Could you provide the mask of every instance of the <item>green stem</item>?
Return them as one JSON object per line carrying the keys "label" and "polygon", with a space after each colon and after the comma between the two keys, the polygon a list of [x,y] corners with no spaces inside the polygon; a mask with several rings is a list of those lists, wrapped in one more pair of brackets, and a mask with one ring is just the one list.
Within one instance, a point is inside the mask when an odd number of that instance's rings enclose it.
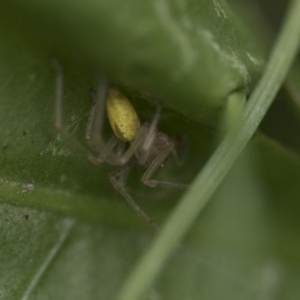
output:
{"label": "green stem", "polygon": [[294,0],[291,4],[289,12],[276,44],[274,47],[264,73],[262,77],[250,98],[245,110],[245,115],[242,126],[238,132],[232,133],[226,136],[194,182],[190,189],[186,192],[181,201],[170,215],[167,221],[149,249],[140,260],[126,281],[117,299],[122,300],[138,300],[147,290],[154,281],[177,244],[184,236],[232,166],[256,130],[262,120],[284,80],[291,65],[296,56],[299,45],[300,35],[300,0]]}

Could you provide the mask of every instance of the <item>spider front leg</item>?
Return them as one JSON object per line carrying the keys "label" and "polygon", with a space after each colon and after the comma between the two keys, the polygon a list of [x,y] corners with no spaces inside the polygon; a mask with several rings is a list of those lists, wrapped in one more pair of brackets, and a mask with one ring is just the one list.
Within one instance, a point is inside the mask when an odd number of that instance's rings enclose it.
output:
{"label": "spider front leg", "polygon": [[102,146],[104,142],[103,141],[102,135],[100,135],[98,130],[95,128],[100,128],[101,131],[102,129],[102,124],[101,124],[97,126],[94,123],[96,112],[97,109],[97,115],[100,115],[100,118],[104,116],[99,107],[103,106],[103,110],[104,108],[105,101],[100,101],[100,103],[98,103],[99,101],[97,96],[97,92],[93,89],[91,90],[90,91],[90,95],[93,101],[89,114],[88,119],[87,125],[86,127],[85,138],[90,147],[95,149],[98,150]]}
{"label": "spider front leg", "polygon": [[89,158],[89,160],[93,161],[97,158],[88,150],[76,139],[71,135],[69,133],[65,128],[63,125],[62,120],[62,113],[63,91],[63,73],[60,65],[54,57],[51,61],[56,72],[55,95],[55,126],[56,130],[60,133],[62,137],[68,141],[74,148],[81,152]]}
{"label": "spider front leg", "polygon": [[114,156],[113,151],[119,141],[119,140],[114,134],[106,144],[102,134],[103,132],[103,126],[105,115],[104,115],[107,96],[107,84],[103,78],[100,79],[96,92],[91,91],[91,95],[93,102],[89,115],[86,131],[85,137],[89,145],[96,150],[99,154],[97,160],[97,165],[107,160],[107,157]]}

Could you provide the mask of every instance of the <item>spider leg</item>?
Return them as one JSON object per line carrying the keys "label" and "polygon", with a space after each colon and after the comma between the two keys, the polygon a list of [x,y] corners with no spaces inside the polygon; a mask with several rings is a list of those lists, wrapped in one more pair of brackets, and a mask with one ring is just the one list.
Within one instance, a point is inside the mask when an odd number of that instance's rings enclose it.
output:
{"label": "spider leg", "polygon": [[81,152],[88,157],[88,158],[92,163],[96,163],[97,158],[87,149],[64,128],[62,121],[62,113],[63,91],[63,73],[60,65],[54,57],[51,61],[56,72],[55,95],[55,127],[62,137],[68,141],[71,145],[79,151]]}
{"label": "spider leg", "polygon": [[87,125],[86,127],[85,138],[88,144],[93,148],[97,148],[97,146],[94,142],[91,137],[91,133],[93,124],[93,120],[94,120],[97,103],[96,100],[96,96],[93,90],[92,92],[91,90],[90,94],[93,101],[89,114]]}
{"label": "spider leg", "polygon": [[112,136],[109,140],[101,150],[99,155],[97,159],[98,159],[99,163],[106,161],[111,164],[114,165],[115,165],[115,163],[111,163],[112,159],[114,161],[116,156],[113,152],[113,150],[116,146],[119,141],[119,139],[114,135],[112,135]]}
{"label": "spider leg", "polygon": [[159,226],[140,208],[127,191],[124,186],[124,182],[123,178],[119,179],[116,179],[121,176],[122,176],[129,171],[132,167],[133,166],[127,165],[110,173],[109,176],[110,181],[115,190],[119,192],[126,200],[136,213],[153,228],[156,230],[159,230]]}
{"label": "spider leg", "polygon": [[155,187],[159,186],[164,187],[170,187],[174,188],[183,189],[187,188],[189,186],[188,184],[184,184],[168,182],[151,179],[151,178],[153,174],[161,165],[168,155],[172,152],[174,148],[174,144],[170,144],[165,147],[156,157],[152,162],[143,175],[141,181],[146,185],[151,187]]}
{"label": "spider leg", "polygon": [[112,164],[113,165],[125,165],[132,157],[135,153],[138,148],[143,142],[147,134],[148,130],[148,125],[144,124],[145,125],[142,125],[136,137],[125,152],[125,153],[120,156],[113,156],[107,159],[108,163]]}
{"label": "spider leg", "polygon": [[146,136],[142,145],[142,152],[145,153],[149,151],[147,150],[151,147],[154,137],[155,139],[157,125],[159,121],[161,114],[161,103],[158,103],[157,105],[157,109],[155,114],[150,125]]}
{"label": "spider leg", "polygon": [[98,86],[96,91],[92,90],[90,94],[92,99],[93,99],[93,103],[90,111],[87,125],[86,129],[85,138],[90,145],[95,148],[99,151],[105,143],[102,135],[103,129],[104,118],[105,106],[107,94],[107,84],[105,80],[101,77],[99,81]]}
{"label": "spider leg", "polygon": [[104,115],[107,93],[107,85],[105,79],[101,78],[98,85],[96,92],[91,91],[91,95],[93,102],[89,115],[86,131],[85,138],[91,147],[95,148],[99,154],[97,160],[98,164],[105,162],[109,156],[114,157],[113,150],[116,146],[119,140],[114,134],[106,144],[102,135],[103,129]]}

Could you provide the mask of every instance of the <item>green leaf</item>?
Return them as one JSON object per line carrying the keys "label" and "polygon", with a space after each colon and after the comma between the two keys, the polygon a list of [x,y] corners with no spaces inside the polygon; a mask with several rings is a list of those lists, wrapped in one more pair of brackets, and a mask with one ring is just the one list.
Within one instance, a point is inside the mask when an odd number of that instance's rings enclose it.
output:
{"label": "green leaf", "polygon": [[[298,183],[300,179],[300,159],[277,144],[260,136],[255,142],[256,152],[247,152],[238,162],[184,242],[184,249],[178,250],[167,265],[158,282],[150,291],[147,298],[160,297],[171,300],[194,298],[200,295],[205,299],[249,299],[278,295],[278,299],[296,299],[300,293],[298,284],[300,259],[298,238],[299,226],[299,205],[297,200],[300,192]],[[0,226],[1,230],[0,238],[1,242],[0,253],[1,260],[0,283],[0,299],[110,299],[114,299],[119,288],[138,256],[149,246],[152,235],[146,232],[134,230],[123,225],[113,226],[104,221],[98,225],[89,225],[74,220],[28,208],[20,208],[5,204],[1,204]],[[253,164],[254,156],[259,164]]]}
{"label": "green leaf", "polygon": [[228,95],[238,90],[248,94],[256,81],[263,65],[262,55],[254,41],[237,18],[233,14],[225,2],[204,0],[200,1],[144,1],[130,0],[124,1],[110,0],[94,1],[90,0],[46,1],[30,0],[25,3],[21,1],[4,1],[0,13],[3,29],[20,32],[31,43],[36,44],[43,53],[58,56],[62,62],[67,61],[83,65],[90,73],[104,72],[111,81],[151,94],[153,98],[162,100],[166,106],[198,122],[203,121],[213,123],[219,115]]}
{"label": "green leaf", "polygon": [[236,128],[227,134],[195,180],[193,184],[183,197],[177,207],[173,210],[161,231],[157,236],[152,246],[141,259],[125,284],[119,295],[119,299],[126,300],[138,299],[147,290],[162,268],[174,248],[183,237],[196,219],[229,171],[236,160],[255,132],[266,113],[284,80],[295,58],[299,48],[300,24],[298,16],[300,9],[300,2],[295,0],[290,7],[283,27],[272,52],[264,73],[247,104],[243,115],[244,119],[240,128]]}

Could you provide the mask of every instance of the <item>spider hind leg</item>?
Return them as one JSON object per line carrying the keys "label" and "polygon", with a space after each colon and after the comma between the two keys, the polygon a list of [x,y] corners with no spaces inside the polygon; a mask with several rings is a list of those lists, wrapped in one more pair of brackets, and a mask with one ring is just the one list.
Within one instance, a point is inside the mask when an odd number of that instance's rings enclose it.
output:
{"label": "spider hind leg", "polygon": [[110,173],[109,176],[110,181],[115,190],[119,192],[126,200],[127,202],[140,217],[145,221],[153,228],[156,230],[159,230],[159,226],[140,208],[127,191],[124,185],[124,178],[123,176],[127,175],[127,174],[132,167],[133,166],[127,165]]}

